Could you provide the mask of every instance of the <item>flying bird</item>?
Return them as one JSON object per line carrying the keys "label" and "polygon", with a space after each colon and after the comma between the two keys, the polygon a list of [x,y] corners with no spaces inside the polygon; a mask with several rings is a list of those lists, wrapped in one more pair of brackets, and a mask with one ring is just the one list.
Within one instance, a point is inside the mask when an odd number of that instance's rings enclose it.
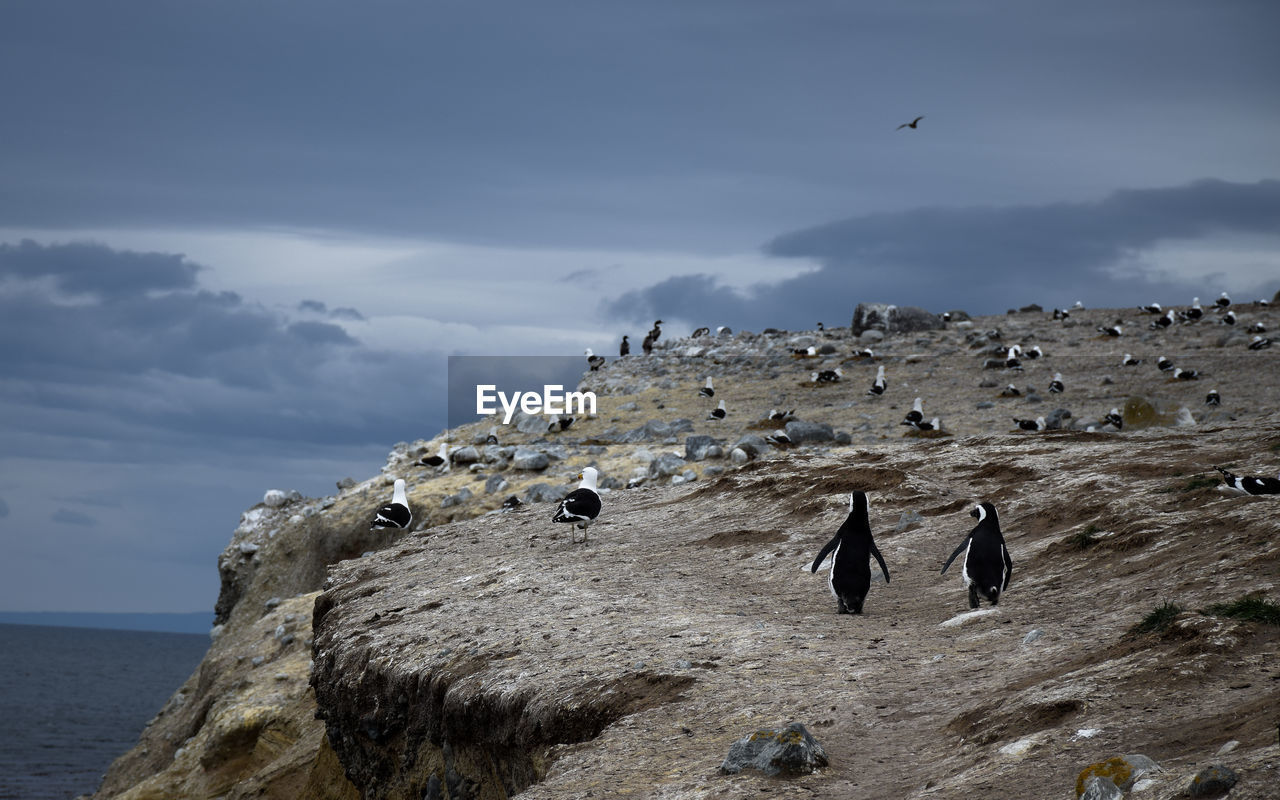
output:
{"label": "flying bird", "polygon": [[908,123],[904,123],[898,126],[895,130],[901,130],[902,128],[906,128],[917,129],[919,121],[925,117],[923,115],[917,117],[912,121]]}

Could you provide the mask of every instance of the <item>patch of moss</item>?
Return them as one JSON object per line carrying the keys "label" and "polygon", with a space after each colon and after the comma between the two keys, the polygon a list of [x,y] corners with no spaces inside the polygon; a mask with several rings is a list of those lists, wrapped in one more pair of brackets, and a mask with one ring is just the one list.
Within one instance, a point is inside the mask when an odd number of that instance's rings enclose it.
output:
{"label": "patch of moss", "polygon": [[1203,612],[1210,615],[1228,617],[1248,621],[1280,626],[1280,604],[1268,601],[1258,594],[1249,594],[1237,600],[1226,603],[1215,604],[1209,607]]}
{"label": "patch of moss", "polygon": [[1176,604],[1165,602],[1146,615],[1141,622],[1132,627],[1130,631],[1135,634],[1162,633],[1170,628],[1175,618],[1185,610]]}
{"label": "patch of moss", "polygon": [[1098,539],[1095,534],[1097,529],[1091,525],[1083,531],[1070,536],[1067,541],[1068,546],[1072,549],[1080,551],[1086,550],[1096,544]]}
{"label": "patch of moss", "polygon": [[1082,796],[1084,789],[1084,784],[1091,777],[1097,776],[1110,779],[1118,786],[1127,782],[1131,775],[1132,769],[1126,760],[1122,757],[1115,757],[1093,764],[1086,768],[1079,774],[1076,784],[1076,797]]}

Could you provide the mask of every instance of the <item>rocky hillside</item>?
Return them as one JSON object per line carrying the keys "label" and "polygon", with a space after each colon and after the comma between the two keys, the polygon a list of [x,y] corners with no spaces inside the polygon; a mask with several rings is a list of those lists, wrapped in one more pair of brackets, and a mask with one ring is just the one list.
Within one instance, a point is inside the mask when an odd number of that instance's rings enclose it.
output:
{"label": "rocky hillside", "polygon": [[[779,779],[716,773],[731,742],[759,727],[802,721],[827,749],[830,767],[794,781],[794,791],[816,797],[1068,796],[1081,768],[1114,755],[1142,752],[1166,767],[1134,796],[1175,797],[1200,767],[1222,762],[1241,776],[1232,797],[1269,797],[1276,780],[1277,627],[1220,608],[1250,595],[1280,601],[1280,499],[1223,494],[1214,464],[1274,476],[1280,462],[1280,348],[1250,352],[1242,326],[1280,324],[1271,307],[1243,307],[1234,330],[1209,321],[1151,331],[1140,311],[1074,311],[1065,322],[1038,311],[952,322],[940,330],[739,334],[662,342],[655,355],[612,362],[583,381],[601,395],[597,415],[552,434],[538,417],[501,430],[498,445],[482,443],[487,424],[450,431],[461,457],[448,474],[412,465],[436,440],[397,445],[380,475],[317,500],[272,493],[246,515],[221,559],[220,623],[205,661],[108,775],[96,797],[471,797],[753,797]],[[873,585],[865,616],[837,616],[824,577],[809,574],[808,563],[842,521],[848,490],[870,493],[872,526],[893,580]],[[977,499],[997,504],[1015,566],[1012,584],[998,609],[969,614],[958,575],[937,570],[974,522],[966,512]],[[605,475],[604,513],[584,547],[548,518],[585,464]],[[395,476],[408,478],[416,530],[393,538],[366,528]],[[1044,351],[1017,371],[983,366],[1012,344]],[[898,424],[917,395],[944,432],[919,432]],[[763,441],[785,423],[767,420],[769,410],[795,408],[787,450]],[[1153,366],[1160,354],[1200,373],[1199,381],[1173,380]],[[1124,429],[1087,432],[1112,407],[1123,409]],[[1053,420],[1057,430],[1015,432],[1012,417]],[[889,384],[883,397],[865,394],[880,365]],[[491,513],[513,493],[528,502],[517,512]],[[816,384],[810,373],[839,368],[841,381]],[[697,396],[707,374],[715,376],[715,399]],[[705,418],[721,397],[729,413],[723,422]],[[1223,397],[1219,409],[1202,405],[1211,386]],[[1063,373],[1064,393],[1047,393],[1053,373]],[[1150,633],[1131,630],[1159,608]],[[1094,330],[1120,323],[1118,339]],[[1126,351],[1145,363],[1121,367]]]}

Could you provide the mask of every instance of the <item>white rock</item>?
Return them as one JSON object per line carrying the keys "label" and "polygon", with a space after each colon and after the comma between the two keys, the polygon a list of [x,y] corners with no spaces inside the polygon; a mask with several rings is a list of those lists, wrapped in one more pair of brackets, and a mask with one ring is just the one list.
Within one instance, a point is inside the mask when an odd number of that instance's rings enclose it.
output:
{"label": "white rock", "polygon": [[1216,755],[1224,755],[1233,751],[1240,746],[1240,742],[1236,740],[1230,740],[1220,747],[1216,753]]}
{"label": "white rock", "polygon": [[950,619],[940,623],[940,627],[959,627],[991,615],[996,615],[1000,613],[999,607],[991,607],[989,608],[976,610],[958,615]]}
{"label": "white rock", "polygon": [[288,498],[286,492],[276,489],[270,489],[264,495],[262,503],[271,508],[277,508],[285,504]]}

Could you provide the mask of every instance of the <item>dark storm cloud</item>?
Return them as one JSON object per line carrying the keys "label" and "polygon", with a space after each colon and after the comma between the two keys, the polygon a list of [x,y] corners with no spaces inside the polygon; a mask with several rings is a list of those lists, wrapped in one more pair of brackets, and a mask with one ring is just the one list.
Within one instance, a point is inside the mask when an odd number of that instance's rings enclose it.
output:
{"label": "dark storm cloud", "polygon": [[307,312],[324,313],[328,310],[325,303],[317,300],[304,300],[299,303],[297,307],[299,311]]}
{"label": "dark storm cloud", "polygon": [[366,321],[366,317],[355,308],[345,307],[340,307],[332,310],[329,314],[332,319],[344,319],[352,321]]}
{"label": "dark storm cloud", "polygon": [[[443,358],[427,354],[404,357],[366,347],[336,323],[290,319],[231,293],[202,291],[188,279],[200,267],[166,254],[119,252],[100,245],[44,245],[26,242],[0,248],[0,339],[10,345],[0,350],[0,369],[7,378],[0,390],[0,406],[6,410],[0,429],[8,428],[34,452],[46,445],[26,437],[29,430],[124,442],[130,447],[142,447],[151,431],[199,442],[201,437],[262,438],[338,445],[394,442],[414,434],[404,429],[405,421],[444,414],[444,391]],[[87,302],[68,303],[48,294],[48,279],[63,287],[99,270],[119,269],[133,276]],[[31,269],[33,262],[45,266],[41,274]]]}
{"label": "dark storm cloud", "polygon": [[52,277],[55,288],[68,295],[90,294],[116,297],[154,291],[189,289],[194,288],[200,267],[187,261],[182,255],[157,253],[141,253],[113,250],[96,244],[76,243],[47,248],[28,239],[15,244],[0,243],[0,276],[30,279]]}
{"label": "dark storm cloud", "polygon": [[1197,240],[1215,234],[1276,234],[1280,211],[1280,180],[1245,183],[1204,180],[1179,187],[1118,191],[1097,202],[994,208],[929,208],[856,217],[785,234],[767,243],[764,251],[772,256],[810,259],[822,265],[819,270],[740,294],[718,284],[708,276],[681,276],[622,296],[608,305],[607,311],[639,322],[660,315],[754,327],[812,325],[815,320],[847,319],[856,303],[864,301],[916,305],[935,310],[962,308],[975,313],[995,313],[1030,302],[1064,305],[1079,299],[1093,305],[1120,305],[1208,292],[1212,287],[1184,285],[1157,275],[1114,276],[1115,265],[1161,243]]}
{"label": "dark storm cloud", "polygon": [[60,508],[51,515],[50,519],[55,522],[81,526],[94,526],[98,524],[96,519],[86,514],[72,510]]}

